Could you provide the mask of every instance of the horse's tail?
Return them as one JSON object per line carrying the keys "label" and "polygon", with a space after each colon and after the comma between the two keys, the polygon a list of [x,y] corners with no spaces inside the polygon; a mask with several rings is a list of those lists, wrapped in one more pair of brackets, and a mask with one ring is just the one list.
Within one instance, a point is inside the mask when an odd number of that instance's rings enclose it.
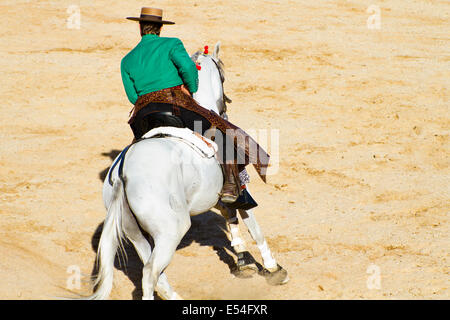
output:
{"label": "horse's tail", "polygon": [[117,249],[119,248],[122,253],[126,257],[125,251],[123,245],[124,233],[122,227],[122,214],[128,205],[125,194],[124,184],[121,178],[116,178],[113,183],[112,199],[108,208],[106,217],[101,235],[97,252],[97,266],[99,266],[98,273],[94,284],[95,288],[94,292],[88,299],[107,299],[112,289],[113,281],[114,262]]}

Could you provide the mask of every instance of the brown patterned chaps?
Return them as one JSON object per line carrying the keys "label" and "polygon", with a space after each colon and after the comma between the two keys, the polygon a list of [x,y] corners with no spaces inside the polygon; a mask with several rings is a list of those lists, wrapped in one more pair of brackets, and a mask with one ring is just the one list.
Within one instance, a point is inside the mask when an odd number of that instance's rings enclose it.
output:
{"label": "brown patterned chaps", "polygon": [[143,95],[138,98],[132,111],[129,123],[136,139],[138,139],[155,126],[152,127],[147,124],[151,122],[152,113],[162,112],[169,113],[178,117],[183,123],[179,126],[184,126],[209,138],[213,138],[219,148],[218,156],[219,162],[223,163],[231,161],[237,163],[240,171],[248,164],[253,164],[260,177],[266,182],[266,172],[269,162],[270,156],[247,134],[243,130],[224,119],[214,112],[202,107],[190,96],[184,93],[178,85],[177,87],[169,88]]}

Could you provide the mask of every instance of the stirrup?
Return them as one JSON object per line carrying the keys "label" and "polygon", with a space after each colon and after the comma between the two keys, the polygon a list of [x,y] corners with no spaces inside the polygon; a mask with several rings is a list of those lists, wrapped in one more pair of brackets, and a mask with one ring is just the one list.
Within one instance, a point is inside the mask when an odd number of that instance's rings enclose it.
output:
{"label": "stirrup", "polygon": [[239,197],[234,195],[228,194],[221,194],[220,196],[220,200],[224,203],[229,204],[235,203],[238,198]]}
{"label": "stirrup", "polygon": [[231,192],[223,192],[219,193],[220,199],[223,203],[229,204],[233,203],[238,199],[239,195],[234,194],[230,191]]}

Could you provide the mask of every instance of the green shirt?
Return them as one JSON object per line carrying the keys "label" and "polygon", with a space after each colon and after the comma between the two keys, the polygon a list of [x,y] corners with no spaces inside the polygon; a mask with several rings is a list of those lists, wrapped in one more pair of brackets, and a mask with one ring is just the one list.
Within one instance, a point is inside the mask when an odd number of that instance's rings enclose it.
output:
{"label": "green shirt", "polygon": [[195,64],[190,58],[180,39],[174,38],[161,37],[152,34],[148,34],[143,36],[139,44],[124,57],[121,62],[121,72],[123,84],[130,103],[134,104],[139,96],[152,92],[167,88],[185,84],[191,93],[196,92],[198,88],[198,71]]}

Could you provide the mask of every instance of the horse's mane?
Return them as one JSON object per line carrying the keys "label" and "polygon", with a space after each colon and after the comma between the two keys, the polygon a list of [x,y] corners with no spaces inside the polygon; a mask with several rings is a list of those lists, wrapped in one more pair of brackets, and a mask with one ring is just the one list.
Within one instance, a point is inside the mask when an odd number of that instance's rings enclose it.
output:
{"label": "horse's mane", "polygon": [[222,84],[225,80],[225,77],[224,64],[220,58],[213,58],[212,57],[213,61],[215,61],[218,68],[219,73],[221,78]]}

